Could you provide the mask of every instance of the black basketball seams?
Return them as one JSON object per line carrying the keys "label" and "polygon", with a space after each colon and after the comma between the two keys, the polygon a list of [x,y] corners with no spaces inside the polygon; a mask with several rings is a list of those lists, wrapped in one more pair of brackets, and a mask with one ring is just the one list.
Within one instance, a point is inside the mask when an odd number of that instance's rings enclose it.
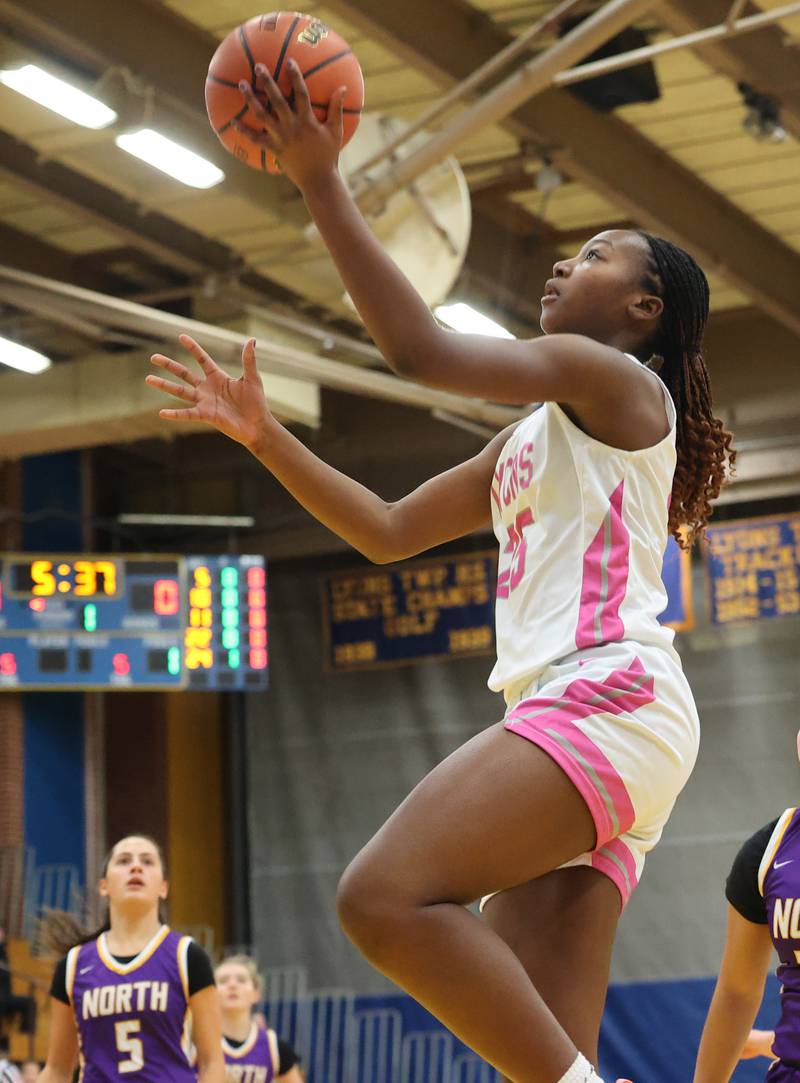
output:
{"label": "black basketball seams", "polygon": [[307,81],[311,76],[328,65],[332,64],[346,56],[352,54],[352,49],[348,48],[340,52],[331,56],[313,67],[302,73],[303,79]]}
{"label": "black basketball seams", "polygon": [[239,86],[238,82],[223,79],[209,72],[207,76],[207,82],[211,82],[218,85],[238,90]]}
{"label": "black basketball seams", "polygon": [[274,82],[277,82],[280,74],[285,56],[287,50],[292,36],[302,16],[298,14],[293,20],[283,42],[273,75]]}
{"label": "black basketball seams", "polygon": [[267,155],[266,148],[262,147],[261,152],[261,169],[265,172],[267,172]]}
{"label": "black basketball seams", "polygon": [[[343,108],[343,114],[350,115],[360,115],[364,111],[360,108]],[[328,109],[329,103],[324,103],[312,101],[310,103],[311,107],[315,109],[326,110]]]}
{"label": "black basketball seams", "polygon": [[239,26],[239,39],[250,67],[251,77],[251,83],[254,90],[256,85],[255,66],[255,62],[244,29],[244,25]]}
{"label": "black basketball seams", "polygon": [[215,130],[218,136],[221,135],[231,127],[234,123],[242,118],[248,110],[249,107],[246,103],[243,108],[223,125]]}

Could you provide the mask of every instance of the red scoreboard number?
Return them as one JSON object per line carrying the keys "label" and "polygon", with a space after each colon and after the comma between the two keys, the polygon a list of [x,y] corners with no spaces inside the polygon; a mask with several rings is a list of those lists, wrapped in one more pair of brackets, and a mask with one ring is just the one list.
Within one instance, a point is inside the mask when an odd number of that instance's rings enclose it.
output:
{"label": "red scoreboard number", "polygon": [[154,612],[159,615],[173,615],[178,613],[180,608],[180,593],[178,581],[171,579],[157,579],[153,587],[153,604]]}
{"label": "red scoreboard number", "polygon": [[255,566],[247,570],[247,582],[249,654],[249,663],[252,670],[261,670],[266,668],[268,659],[267,648],[266,605],[266,583],[265,568]]}

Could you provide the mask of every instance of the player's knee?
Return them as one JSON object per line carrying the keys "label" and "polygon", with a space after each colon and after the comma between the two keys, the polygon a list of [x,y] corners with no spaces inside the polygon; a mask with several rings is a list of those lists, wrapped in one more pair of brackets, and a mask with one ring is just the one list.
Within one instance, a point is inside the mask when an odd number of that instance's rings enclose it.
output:
{"label": "player's knee", "polygon": [[339,883],[337,893],[337,910],[341,926],[346,934],[368,958],[374,958],[383,954],[385,946],[392,941],[394,929],[400,917],[401,904],[387,879],[376,863],[360,854],[348,866]]}

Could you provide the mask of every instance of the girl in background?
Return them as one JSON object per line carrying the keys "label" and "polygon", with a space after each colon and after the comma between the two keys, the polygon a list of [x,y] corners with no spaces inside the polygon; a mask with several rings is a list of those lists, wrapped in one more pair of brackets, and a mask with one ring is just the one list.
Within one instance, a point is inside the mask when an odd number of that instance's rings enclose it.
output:
{"label": "girl in background", "polygon": [[[798,918],[800,911],[800,808],[792,807],[754,833],[739,849],[726,882],[727,930],[720,972],[709,1009],[698,1052],[694,1083],[727,1083],[740,1059],[764,1055],[772,1060],[768,1073],[770,1083],[796,1083],[800,1078],[800,932]],[[775,951],[779,960],[777,975],[781,985],[781,1015],[775,1030],[751,1030],[763,998],[766,979]],[[800,757],[800,732],[796,742]]]}
{"label": "girl in background", "polygon": [[252,1012],[262,997],[263,983],[253,959],[240,953],[226,958],[216,968],[215,975],[220,997],[222,1020],[222,1045],[226,1068],[226,1083],[270,1083],[278,1079],[285,1083],[304,1083],[299,1067],[299,1058],[291,1046],[279,1039],[275,1032],[255,1019]]}
{"label": "girl in background", "polygon": [[[146,836],[125,837],[114,845],[104,863],[98,893],[108,901],[108,918],[100,931],[87,937],[67,915],[50,915],[44,928],[47,946],[64,951],[69,949],[56,967],[51,988],[51,1016],[48,1058],[38,1083],[71,1083],[76,1062],[80,1063],[81,1083],[111,1083],[129,1075],[142,1083],[224,1083],[219,1004],[209,957],[190,938],[173,932],[163,921],[159,909],[169,890],[159,844]],[[196,1073],[187,1058],[189,1017],[198,1065]]]}

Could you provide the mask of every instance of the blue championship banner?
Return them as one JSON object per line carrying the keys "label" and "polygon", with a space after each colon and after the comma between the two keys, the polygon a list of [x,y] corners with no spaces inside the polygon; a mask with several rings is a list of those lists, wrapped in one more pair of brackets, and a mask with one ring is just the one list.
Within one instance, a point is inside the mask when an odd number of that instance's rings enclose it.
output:
{"label": "blue championship banner", "polygon": [[425,659],[490,654],[494,649],[494,597],[496,574],[495,553],[476,553],[431,561],[409,562],[394,570],[380,568],[333,574],[322,583],[327,671],[340,671],[417,661]]}
{"label": "blue championship banner", "polygon": [[670,534],[664,556],[662,571],[662,579],[668,595],[668,605],[659,617],[659,622],[677,631],[688,631],[694,627],[694,617],[691,586],[691,553],[680,547],[674,537]]}
{"label": "blue championship banner", "polygon": [[[463,555],[431,561],[409,562],[396,569],[375,568],[334,574],[323,580],[323,612],[325,642],[325,669],[331,672],[433,659],[491,654],[495,649],[494,604],[496,585],[496,556],[495,552]],[[669,601],[659,620],[680,632],[693,627],[690,556],[670,537],[664,559],[663,578]]]}
{"label": "blue championship banner", "polygon": [[800,611],[800,514],[787,516],[769,517],[731,522],[707,529],[706,557],[709,583],[709,600],[711,619],[715,624],[799,615]]}

